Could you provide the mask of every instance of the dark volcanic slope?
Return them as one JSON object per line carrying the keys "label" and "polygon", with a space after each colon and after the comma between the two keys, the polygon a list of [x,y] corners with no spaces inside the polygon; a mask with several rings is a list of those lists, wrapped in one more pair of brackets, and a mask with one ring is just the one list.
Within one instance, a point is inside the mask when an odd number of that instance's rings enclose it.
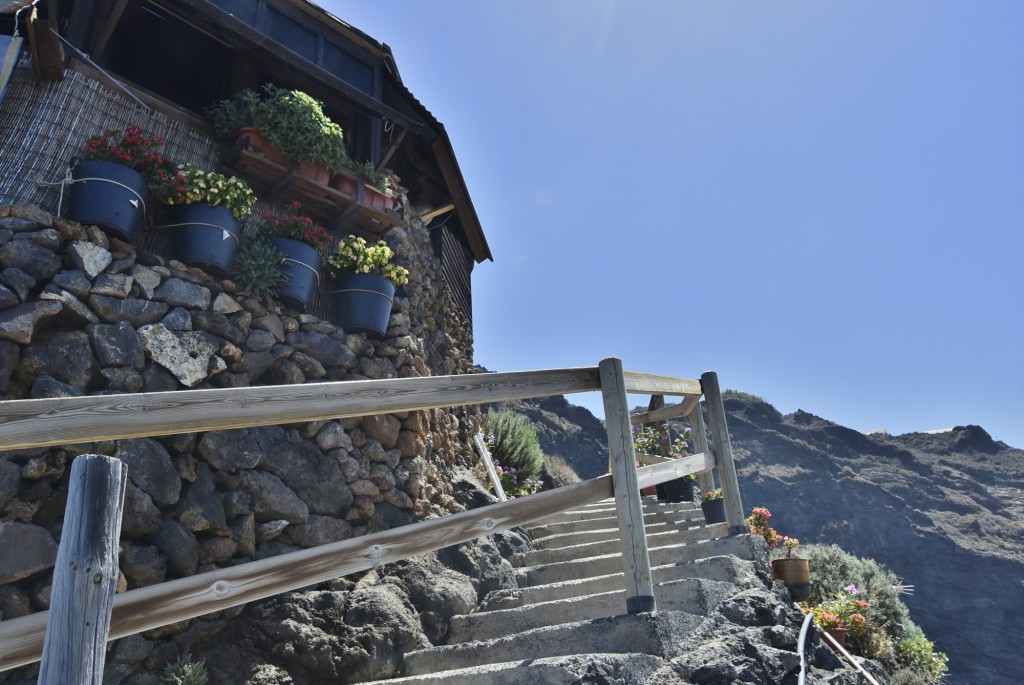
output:
{"label": "dark volcanic slope", "polygon": [[[785,416],[760,399],[740,393],[727,393],[725,403],[745,508],[768,506],[779,531],[807,542],[834,543],[857,555],[871,557],[889,567],[916,591],[905,597],[913,618],[951,659],[951,682],[966,685],[991,685],[1008,682],[1024,671],[1024,651],[1011,647],[1024,639],[1024,452],[995,441],[977,425],[937,434],[865,435],[801,411]],[[607,472],[603,425],[585,410],[556,398],[540,403],[516,403],[535,420],[544,450],[566,457],[584,478]]]}

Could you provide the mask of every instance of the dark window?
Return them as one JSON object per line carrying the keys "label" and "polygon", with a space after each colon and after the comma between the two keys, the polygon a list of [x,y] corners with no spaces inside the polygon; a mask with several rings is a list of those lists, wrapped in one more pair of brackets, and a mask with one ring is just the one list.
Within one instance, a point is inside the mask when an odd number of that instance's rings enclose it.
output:
{"label": "dark window", "polygon": [[374,95],[374,71],[371,66],[359,60],[346,51],[326,40],[322,67],[332,74],[370,95]]}
{"label": "dark window", "polygon": [[166,99],[199,113],[210,103],[228,95],[234,62],[234,51],[226,45],[162,10],[148,4],[131,5],[115,29],[106,53],[106,65],[110,70]]}
{"label": "dark window", "polygon": [[272,39],[310,61],[316,63],[317,59],[317,47],[318,37],[314,31],[308,29],[276,10],[268,7],[267,26],[266,34]]}

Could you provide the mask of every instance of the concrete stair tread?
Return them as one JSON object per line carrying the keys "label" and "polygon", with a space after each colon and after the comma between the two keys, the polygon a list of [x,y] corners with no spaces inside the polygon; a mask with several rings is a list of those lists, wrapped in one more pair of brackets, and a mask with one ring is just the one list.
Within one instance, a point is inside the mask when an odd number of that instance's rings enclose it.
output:
{"label": "concrete stair tread", "polygon": [[[620,570],[616,572],[589,577],[584,577],[520,588],[513,591],[499,591],[503,596],[502,600],[492,602],[495,607],[525,606],[530,604],[577,596],[620,590],[625,587],[624,572]],[[652,581],[658,583],[687,578],[698,578],[724,581],[747,587],[757,583],[756,575],[750,562],[741,560],[731,555],[717,555],[694,560],[656,566],[652,567]]]}
{"label": "concrete stair tread", "polygon": [[[545,537],[549,535],[618,528],[618,519],[615,511],[610,511],[608,516],[582,519],[573,519],[548,523],[539,523],[529,526],[528,530],[534,538]],[[667,523],[680,523],[688,521],[703,521],[703,512],[699,509],[676,510],[672,509],[658,510],[652,511],[645,508],[644,513],[645,524],[662,522]]]}
{"label": "concrete stair tread", "polygon": [[623,682],[634,683],[653,682],[651,678],[655,672],[663,667],[665,662],[659,657],[641,653],[627,652],[623,653],[594,653],[501,662],[379,681],[367,682],[363,685],[451,685],[455,683],[471,683],[475,685],[571,685],[580,681],[593,663],[611,664]]}
{"label": "concrete stair tread", "polygon": [[[533,585],[547,584],[564,580],[617,573],[621,567],[621,554],[613,553],[569,561],[562,561],[515,569],[518,583],[521,588]],[[748,560],[755,558],[756,542],[748,535],[740,535],[648,548],[652,567],[693,560],[703,557],[727,554]]]}
{"label": "concrete stair tread", "polygon": [[[609,591],[528,604],[514,608],[477,612],[452,618],[449,644],[474,640],[490,639],[504,635],[542,627],[614,616],[626,612],[625,589],[617,589]],[[657,583],[653,586],[658,611],[680,611],[705,616],[725,598],[736,592],[736,585],[728,582],[696,578],[682,578]]]}
{"label": "concrete stair tread", "polygon": [[[509,561],[513,566],[522,567],[617,553],[621,551],[621,540],[616,529],[613,537],[570,545],[541,549],[514,555]],[[727,530],[721,523],[691,528],[657,528],[655,533],[648,529],[647,538],[649,548],[653,548],[682,543],[695,542],[726,536]]]}
{"label": "concrete stair tread", "polygon": [[680,643],[700,625],[705,618],[683,612],[660,611],[654,613],[622,615],[579,622],[567,623],[527,630],[516,634],[480,641],[441,646],[410,652],[405,655],[405,667],[407,675],[419,675],[491,663],[560,657],[586,653],[620,653],[637,652],[661,657],[669,645]]}

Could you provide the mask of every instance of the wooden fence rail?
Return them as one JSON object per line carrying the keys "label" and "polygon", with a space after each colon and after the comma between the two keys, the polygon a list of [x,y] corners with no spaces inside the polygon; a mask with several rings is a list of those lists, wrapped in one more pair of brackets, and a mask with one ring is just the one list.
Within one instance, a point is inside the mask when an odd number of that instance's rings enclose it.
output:
{"label": "wooden fence rail", "polygon": [[[737,486],[734,471],[730,480],[722,469],[733,468],[724,425],[724,411],[711,415],[715,451],[698,441],[701,453],[637,469],[626,393],[683,396],[679,409],[664,408],[670,413],[697,408],[707,385],[717,394],[717,378],[697,381],[623,371],[618,359],[604,359],[598,367],[440,377],[347,382],[0,402],[0,450],[358,416],[492,402],[600,390],[604,396],[611,474],[561,488],[444,517],[125,592],[114,599],[108,639],[115,639],[296,589],[477,538],[614,496],[620,525],[629,613],[655,609],[639,489],[692,473],[706,475],[716,468],[726,488]],[[63,609],[55,606],[49,611],[0,622],[0,672],[39,660],[49,614]]]}

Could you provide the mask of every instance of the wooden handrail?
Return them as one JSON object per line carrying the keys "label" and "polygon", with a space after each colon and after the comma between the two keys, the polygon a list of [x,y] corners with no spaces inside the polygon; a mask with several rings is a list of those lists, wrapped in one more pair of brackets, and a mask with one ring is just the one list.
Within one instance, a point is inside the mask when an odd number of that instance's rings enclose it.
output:
{"label": "wooden handrail", "polygon": [[[533,522],[572,507],[602,500],[612,496],[611,475],[605,476],[524,497],[372,534],[162,583],[120,594],[115,597],[109,636],[111,640],[311,585]],[[49,611],[0,622],[0,672],[39,660]]]}
{"label": "wooden handrail", "polygon": [[[699,381],[623,371],[619,360],[611,358],[598,367],[419,378],[357,381],[0,402],[0,449],[7,450],[104,440],[288,423],[497,402],[599,390],[604,394],[612,475],[462,513],[143,588],[116,596],[109,635],[111,640],[296,589],[538,520],[576,506],[615,496],[625,563],[628,612],[655,609],[639,493],[638,489],[695,473],[707,478],[713,469],[732,470],[731,477],[721,475],[731,507],[741,504],[715,375],[706,373]],[[636,469],[626,393],[684,396],[682,403],[649,412],[646,418],[656,421],[697,411],[695,446],[700,453]],[[0,622],[0,672],[39,660],[49,612],[42,612]],[[717,405],[709,416],[716,447],[713,453],[705,443],[698,401],[706,385],[709,405]]]}
{"label": "wooden handrail", "polygon": [[0,402],[0,450],[60,445],[64,444],[278,424],[487,403],[599,390],[600,386],[596,367],[552,370],[398,379],[355,381],[115,395],[6,401]]}
{"label": "wooden handrail", "polygon": [[698,406],[700,400],[700,396],[689,396],[683,402],[666,406],[646,412],[631,415],[630,420],[633,425],[644,425],[670,419],[690,416],[694,408]]}

